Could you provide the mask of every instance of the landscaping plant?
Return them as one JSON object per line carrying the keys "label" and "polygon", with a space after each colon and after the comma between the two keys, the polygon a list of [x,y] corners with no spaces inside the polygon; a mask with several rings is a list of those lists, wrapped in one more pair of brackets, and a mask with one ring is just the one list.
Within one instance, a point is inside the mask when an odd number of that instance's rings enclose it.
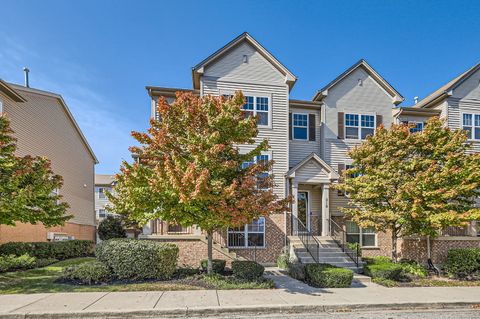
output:
{"label": "landscaping plant", "polygon": [[[214,259],[212,261],[212,269],[214,273],[223,273],[226,265],[226,260]],[[206,259],[203,260],[202,259],[200,265],[203,270],[207,270],[208,264],[208,260]]]}
{"label": "landscaping plant", "polygon": [[446,263],[444,265],[444,269],[446,273],[450,276],[455,278],[466,279],[476,279],[480,278],[480,248],[464,248],[462,249],[452,249],[448,251]]}
{"label": "landscaping plant", "polygon": [[92,256],[94,252],[94,244],[92,241],[84,240],[70,240],[72,241],[49,242],[11,242],[0,245],[0,255],[14,255],[18,256],[26,254],[39,259],[47,259],[51,258],[61,260],[71,258]]}
{"label": "landscaping plant", "polygon": [[51,168],[51,162],[47,158],[38,156],[33,157],[28,155],[21,157],[15,155],[16,147],[16,139],[12,136],[13,132],[10,127],[10,122],[5,114],[0,114],[0,225],[7,225],[14,226],[16,222],[35,224],[40,222],[47,227],[62,225],[73,216],[65,214],[69,205],[62,201],[62,196],[58,194],[58,190],[63,186],[63,180],[61,176],[54,174]]}
{"label": "landscaping plant", "polygon": [[32,268],[36,267],[35,266],[36,258],[30,256],[26,254],[19,256],[12,255],[4,256],[0,256],[0,273],[5,272],[17,270],[24,270]]}
{"label": "landscaping plant", "polygon": [[147,279],[159,279],[163,280],[171,278],[176,269],[179,249],[176,245],[169,243],[160,243],[152,241],[129,239],[112,239],[103,242],[97,245],[96,254],[97,259],[112,269],[115,276],[120,279],[140,280]]}
{"label": "landscaping plant", "polygon": [[232,267],[233,275],[237,278],[247,280],[254,280],[262,278],[265,268],[257,262],[253,261],[232,261]]}
{"label": "landscaping plant", "polygon": [[[273,192],[274,180],[272,174],[264,174],[271,171],[273,161],[255,161],[254,159],[269,148],[267,140],[255,140],[258,134],[257,119],[246,115],[242,108],[245,102],[244,96],[239,92],[230,98],[209,96],[199,97],[191,93],[178,92],[175,101],[169,104],[165,98],[159,98],[156,110],[159,118],[150,120],[151,126],[146,133],[132,132],[133,137],[140,143],[140,147],[130,147],[131,152],[139,158],[134,164],[123,162],[120,172],[116,177],[117,182],[115,194],[107,194],[113,205],[113,211],[141,224],[157,218],[185,226],[196,225],[206,232],[208,240],[208,274],[213,272],[212,258],[213,232],[244,225],[259,217],[277,213],[283,213],[288,209],[289,199],[279,199]],[[244,152],[240,151],[238,145],[247,145]]]}
{"label": "landscaping plant", "polygon": [[103,263],[98,261],[83,263],[64,268],[61,278],[64,280],[69,280],[77,283],[90,285],[94,284],[105,283],[109,281],[112,277],[110,268]]}
{"label": "landscaping plant", "polygon": [[348,269],[338,267],[328,264],[306,264],[305,267],[305,280],[311,285],[315,287],[328,288],[346,288],[350,287],[353,279],[353,271]]}
{"label": "landscaping plant", "polygon": [[428,121],[422,132],[412,133],[407,125],[392,125],[389,129],[379,126],[373,136],[369,136],[362,144],[350,150],[348,154],[353,160],[353,167],[343,172],[343,181],[335,187],[347,193],[350,205],[342,210],[355,222],[365,228],[372,227],[381,232],[390,231],[392,238],[392,259],[397,262],[397,238],[401,235],[420,235],[434,237],[447,226],[461,226],[472,220],[480,219],[480,208],[475,207],[475,200],[480,194],[480,153],[468,153],[469,145],[466,133],[461,130],[452,130],[446,127],[441,119],[433,118]]}
{"label": "landscaping plant", "polygon": [[108,216],[108,217],[104,219],[99,223],[98,230],[98,235],[101,240],[107,240],[117,238],[126,238],[126,232],[123,225],[121,218],[112,216]]}

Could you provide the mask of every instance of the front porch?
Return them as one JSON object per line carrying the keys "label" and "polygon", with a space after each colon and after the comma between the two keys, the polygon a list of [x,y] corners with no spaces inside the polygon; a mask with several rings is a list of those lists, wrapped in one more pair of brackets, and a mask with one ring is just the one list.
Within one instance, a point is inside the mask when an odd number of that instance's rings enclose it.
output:
{"label": "front porch", "polygon": [[331,183],[339,179],[339,174],[335,171],[316,154],[312,153],[286,173],[287,195],[293,196],[293,202],[291,208],[292,215],[291,228],[291,234],[295,234],[306,231],[316,236],[331,236],[331,223],[329,203]]}

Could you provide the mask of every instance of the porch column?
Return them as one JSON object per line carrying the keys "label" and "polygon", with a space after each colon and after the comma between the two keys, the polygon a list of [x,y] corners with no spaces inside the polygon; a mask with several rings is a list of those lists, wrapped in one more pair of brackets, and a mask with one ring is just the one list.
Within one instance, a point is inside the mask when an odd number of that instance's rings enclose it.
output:
{"label": "porch column", "polygon": [[143,235],[151,235],[152,233],[152,222],[154,221],[150,221],[146,223],[143,227],[142,231]]}
{"label": "porch column", "polygon": [[322,236],[330,236],[330,220],[329,205],[329,184],[322,184]]}
{"label": "porch column", "polygon": [[292,215],[294,216],[293,220],[292,231],[293,235],[295,235],[297,230],[298,230],[298,222],[297,224],[298,216],[298,205],[297,201],[298,197],[298,181],[297,183],[294,179],[292,182],[292,195],[293,199],[292,206]]}

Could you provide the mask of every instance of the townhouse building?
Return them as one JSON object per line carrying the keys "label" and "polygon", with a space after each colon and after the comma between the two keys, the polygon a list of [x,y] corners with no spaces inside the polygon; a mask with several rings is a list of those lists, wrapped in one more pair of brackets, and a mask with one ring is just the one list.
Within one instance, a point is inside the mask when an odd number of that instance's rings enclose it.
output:
{"label": "townhouse building", "polygon": [[[160,95],[172,102],[177,91],[191,92],[199,96],[212,95],[229,95],[240,89],[246,97],[244,112],[257,116],[259,129],[258,140],[268,139],[271,149],[254,160],[274,160],[272,172],[276,185],[273,190],[279,197],[294,196],[290,212],[262,217],[243,227],[226,230],[215,235],[215,257],[226,259],[243,258],[256,260],[262,263],[273,263],[286,246],[302,262],[326,262],[355,269],[361,266],[355,252],[348,248],[348,243],[359,243],[364,256],[389,255],[391,250],[390,234],[377,233],[372,229],[363,229],[345,218],[340,208],[347,205],[349,197],[330,187],[340,179],[342,171],[353,164],[347,154],[348,150],[359,144],[380,125],[388,127],[393,123],[408,122],[418,123],[416,130],[421,130],[426,119],[433,116],[443,116],[450,127],[469,129],[473,141],[480,138],[480,94],[478,65],[412,107],[398,107],[405,98],[363,58],[315,93],[311,99],[305,100],[290,99],[290,93],[297,80],[296,76],[250,35],[243,33],[192,68],[192,89],[147,86],[147,90],[151,100],[151,116],[156,117],[156,104]],[[142,238],[175,242],[181,248],[180,263],[197,266],[198,259],[206,256],[205,236],[200,229],[170,224],[166,221],[156,220],[144,226]],[[444,247],[479,246],[476,230],[472,227],[468,231],[456,229],[448,230],[432,244],[435,257],[440,263],[446,252]],[[424,240],[420,238],[404,239],[401,243],[401,255],[407,258],[422,259]],[[247,151],[251,146],[240,145],[240,151]],[[475,149],[480,150],[480,146],[475,141]]]}

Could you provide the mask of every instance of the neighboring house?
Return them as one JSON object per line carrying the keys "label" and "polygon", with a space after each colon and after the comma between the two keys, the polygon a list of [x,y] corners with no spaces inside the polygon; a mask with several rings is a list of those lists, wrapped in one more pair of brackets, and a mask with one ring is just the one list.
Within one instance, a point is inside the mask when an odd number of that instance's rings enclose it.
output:
{"label": "neighboring house", "polygon": [[[337,246],[342,237],[352,243],[360,243],[363,256],[389,255],[391,250],[390,234],[376,233],[371,229],[362,229],[344,218],[340,208],[347,204],[348,197],[330,187],[353,162],[347,155],[347,151],[375,132],[376,127],[382,124],[388,127],[393,123],[404,120],[421,122],[427,117],[455,112],[458,118],[459,97],[440,94],[456,105],[449,107],[437,97],[429,99],[443,110],[437,111],[421,100],[415,108],[397,108],[404,98],[363,59],[353,65],[316,93],[311,100],[290,100],[290,92],[297,79],[289,70],[247,33],[244,33],[192,68],[193,89],[182,89],[148,86],[147,91],[151,98],[151,117],[157,117],[155,110],[158,98],[163,95],[169,103],[174,100],[176,91],[186,91],[200,96],[209,95],[229,95],[240,89],[246,97],[245,112],[258,116],[259,140],[267,138],[272,148],[254,160],[274,160],[273,172],[277,186],[272,190],[281,198],[292,195],[294,199],[290,212],[262,217],[243,227],[233,229],[215,235],[215,257],[226,259],[241,258],[254,259],[263,263],[274,263],[285,246],[289,245],[292,252],[303,262],[327,262],[341,266],[355,268],[359,266]],[[205,235],[195,227],[186,228],[156,219],[144,227],[143,238],[176,242],[181,249],[180,263],[197,265],[199,259],[206,256]],[[462,235],[457,246],[478,245],[479,241],[470,233]],[[456,91],[463,96],[472,96],[470,92],[478,88],[478,79],[472,79],[471,83]],[[474,110],[466,108],[472,117],[465,116],[466,129],[476,130]],[[401,244],[409,249],[401,249],[403,256],[417,256],[418,252],[408,254],[407,250],[422,250],[413,246],[413,239]],[[313,245],[308,247],[311,254],[302,250],[306,234]],[[448,124],[456,128],[461,126],[458,119],[453,119],[450,114]],[[480,139],[480,105],[476,105],[479,135]],[[248,150],[251,146],[241,145],[240,150]],[[415,238],[417,246],[425,244]],[[433,251],[441,246],[434,243]],[[443,249],[438,258],[444,258]],[[471,107],[472,99],[466,104]],[[319,252],[315,247],[318,242]]]}
{"label": "neighboring house", "polygon": [[62,175],[64,183],[59,192],[70,206],[67,213],[74,216],[63,226],[45,228],[41,223],[36,225],[17,223],[15,227],[0,225],[0,243],[15,241],[31,242],[36,241],[75,239],[95,240],[94,181],[94,166],[98,161],[63,99],[60,95],[53,93],[8,83],[0,80],[0,113],[4,113],[11,120],[11,127],[17,140],[17,155],[22,156],[27,155],[44,156],[50,159],[54,173]]}
{"label": "neighboring house", "polygon": [[108,212],[108,206],[110,206],[110,202],[105,194],[112,192],[115,185],[115,176],[111,175],[95,174],[95,211],[97,223],[104,219],[109,215],[114,215]]}

